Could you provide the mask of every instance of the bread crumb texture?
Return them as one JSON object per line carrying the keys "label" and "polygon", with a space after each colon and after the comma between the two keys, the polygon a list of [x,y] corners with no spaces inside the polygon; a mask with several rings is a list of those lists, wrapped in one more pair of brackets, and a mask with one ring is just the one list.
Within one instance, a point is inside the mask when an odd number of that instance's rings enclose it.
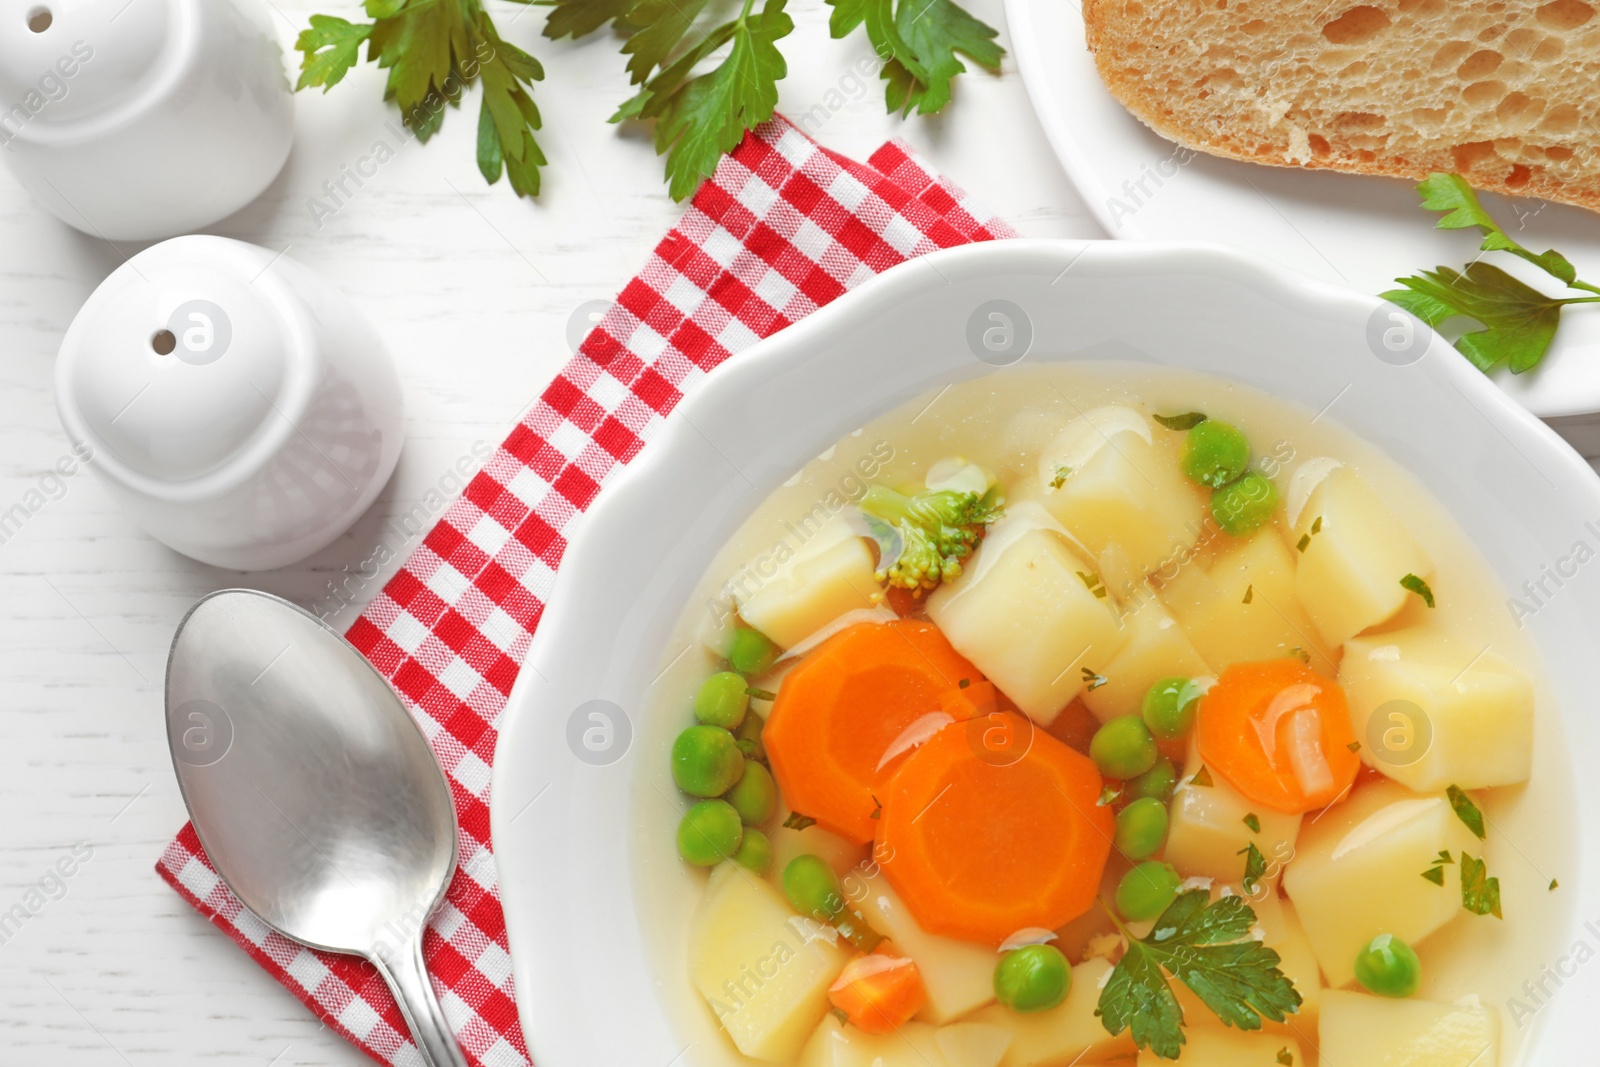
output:
{"label": "bread crumb texture", "polygon": [[1600,0],[1468,0],[1380,0],[1084,0],[1088,40],[1101,75],[1117,99],[1156,131],[1193,149],[1249,161],[1419,179],[1434,171],[1457,171],[1478,188],[1600,208]]}

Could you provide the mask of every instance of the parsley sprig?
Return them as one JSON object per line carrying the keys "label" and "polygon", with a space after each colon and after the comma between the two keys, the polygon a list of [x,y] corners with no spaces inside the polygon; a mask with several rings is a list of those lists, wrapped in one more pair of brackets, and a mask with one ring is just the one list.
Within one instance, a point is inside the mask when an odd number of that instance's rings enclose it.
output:
{"label": "parsley sprig", "polygon": [[[749,129],[773,117],[787,65],[777,44],[795,29],[784,0],[744,0],[735,16],[718,22],[710,0],[513,0],[551,8],[543,33],[551,39],[583,37],[610,26],[625,39],[621,47],[635,92],[611,115],[611,122],[653,121],[655,149],[664,156],[670,193],[676,200],[688,197]],[[425,142],[442,126],[446,106],[459,107],[465,88],[481,80],[485,89],[478,134],[478,166],[491,185],[505,172],[518,196],[536,196],[546,159],[534,136],[542,124],[530,91],[545,75],[537,60],[501,38],[479,0],[364,0],[367,23],[315,14],[295,45],[303,55],[298,89],[336,86],[360,60],[361,48],[389,74],[384,98],[397,104],[407,125]],[[998,33],[951,0],[829,0],[831,36],[841,38],[862,27],[881,59],[886,105],[890,112],[932,114],[950,102],[952,78],[967,69],[962,57],[996,73],[1005,51],[994,40]]]}
{"label": "parsley sprig", "polygon": [[535,137],[542,120],[531,95],[532,84],[545,76],[538,60],[501,38],[479,0],[363,0],[370,24],[324,15],[314,15],[294,46],[304,55],[297,90],[320,86],[325,92],[344,79],[359,60],[361,45],[367,44],[368,59],[389,72],[384,99],[398,105],[404,122],[424,144],[442,127],[446,106],[459,107],[465,87],[481,79],[484,88],[477,144],[478,166],[491,185],[504,173],[518,196],[536,196],[540,187],[540,168],[548,163]]}
{"label": "parsley sprig", "polygon": [[1223,1023],[1244,1030],[1259,1030],[1264,1018],[1279,1022],[1298,1011],[1302,998],[1279,968],[1280,955],[1249,936],[1257,917],[1242,897],[1228,896],[1210,903],[1208,891],[1195,889],[1183,893],[1160,915],[1148,937],[1137,938],[1112,914],[1128,946],[1103,987],[1096,1010],[1108,1032],[1115,1036],[1131,1028],[1134,1044],[1164,1059],[1178,1059],[1185,1043],[1183,1010],[1169,984],[1168,975],[1186,984]]}
{"label": "parsley sprig", "polygon": [[[1433,328],[1456,316],[1475,320],[1482,328],[1462,334],[1454,346],[1483,372],[1489,373],[1504,364],[1517,375],[1536,367],[1546,355],[1559,326],[1562,308],[1574,304],[1600,303],[1599,295],[1550,296],[1480,258],[1459,271],[1444,266],[1397,279],[1404,288],[1383,293],[1384,298],[1408,311]],[[1433,173],[1418,185],[1424,209],[1443,213],[1436,226],[1442,229],[1477,229],[1483,236],[1480,251],[1507,253],[1531,263],[1573,291],[1600,294],[1600,287],[1578,279],[1574,265],[1554,249],[1537,254],[1510,237],[1482,205],[1472,187],[1457,174]]]}

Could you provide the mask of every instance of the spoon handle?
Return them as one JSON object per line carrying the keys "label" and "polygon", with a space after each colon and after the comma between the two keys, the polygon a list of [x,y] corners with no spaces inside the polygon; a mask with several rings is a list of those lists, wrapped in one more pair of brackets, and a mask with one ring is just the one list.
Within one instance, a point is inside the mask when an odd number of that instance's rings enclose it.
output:
{"label": "spoon handle", "polygon": [[420,932],[408,947],[383,959],[372,960],[386,980],[398,1003],[427,1067],[467,1067],[465,1058],[444,1016],[441,1004],[435,994],[424,965]]}

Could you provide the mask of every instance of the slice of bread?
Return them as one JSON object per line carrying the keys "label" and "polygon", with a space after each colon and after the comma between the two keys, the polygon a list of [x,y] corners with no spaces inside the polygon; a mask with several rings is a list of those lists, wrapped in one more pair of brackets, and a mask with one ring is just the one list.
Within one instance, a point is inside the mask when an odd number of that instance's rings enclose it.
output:
{"label": "slice of bread", "polygon": [[1457,171],[1477,188],[1600,209],[1600,16],[1589,0],[1082,0],[1088,41],[1101,75],[1115,97],[1155,131],[1192,149],[1248,161],[1418,179],[1433,171]]}

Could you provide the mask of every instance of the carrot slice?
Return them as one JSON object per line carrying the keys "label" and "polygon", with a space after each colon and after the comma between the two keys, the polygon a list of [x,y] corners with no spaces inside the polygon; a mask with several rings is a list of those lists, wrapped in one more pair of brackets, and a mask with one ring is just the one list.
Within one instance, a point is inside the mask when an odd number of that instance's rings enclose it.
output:
{"label": "carrot slice", "polygon": [[834,635],[805,657],[784,679],[762,735],[774,776],[789,806],[857,845],[872,841],[877,825],[878,799],[892,774],[916,743],[949,721],[972,714],[969,701],[944,697],[965,681],[976,684],[982,676],[971,663],[957,653],[936,626],[925,621],[900,620],[884,623],[860,623]]}
{"label": "carrot slice", "polygon": [[1110,808],[1097,803],[1104,783],[1095,763],[1014,713],[997,712],[947,727],[916,751],[898,770],[885,793],[875,856],[916,921],[928,932],[997,946],[1016,931],[1029,927],[1060,928],[1092,907],[1112,845],[1115,818]]}
{"label": "carrot slice", "polygon": [[916,963],[911,959],[880,953],[857,957],[848,964],[829,990],[829,1002],[845,1014],[849,1022],[868,1034],[888,1034],[897,1031],[921,1009],[928,997]]}
{"label": "carrot slice", "polygon": [[1235,664],[1225,669],[1215,685],[1201,698],[1197,713],[1196,737],[1201,760],[1247,798],[1273,810],[1296,815],[1331,804],[1351,788],[1361,764],[1342,687],[1292,657],[1267,661]]}

